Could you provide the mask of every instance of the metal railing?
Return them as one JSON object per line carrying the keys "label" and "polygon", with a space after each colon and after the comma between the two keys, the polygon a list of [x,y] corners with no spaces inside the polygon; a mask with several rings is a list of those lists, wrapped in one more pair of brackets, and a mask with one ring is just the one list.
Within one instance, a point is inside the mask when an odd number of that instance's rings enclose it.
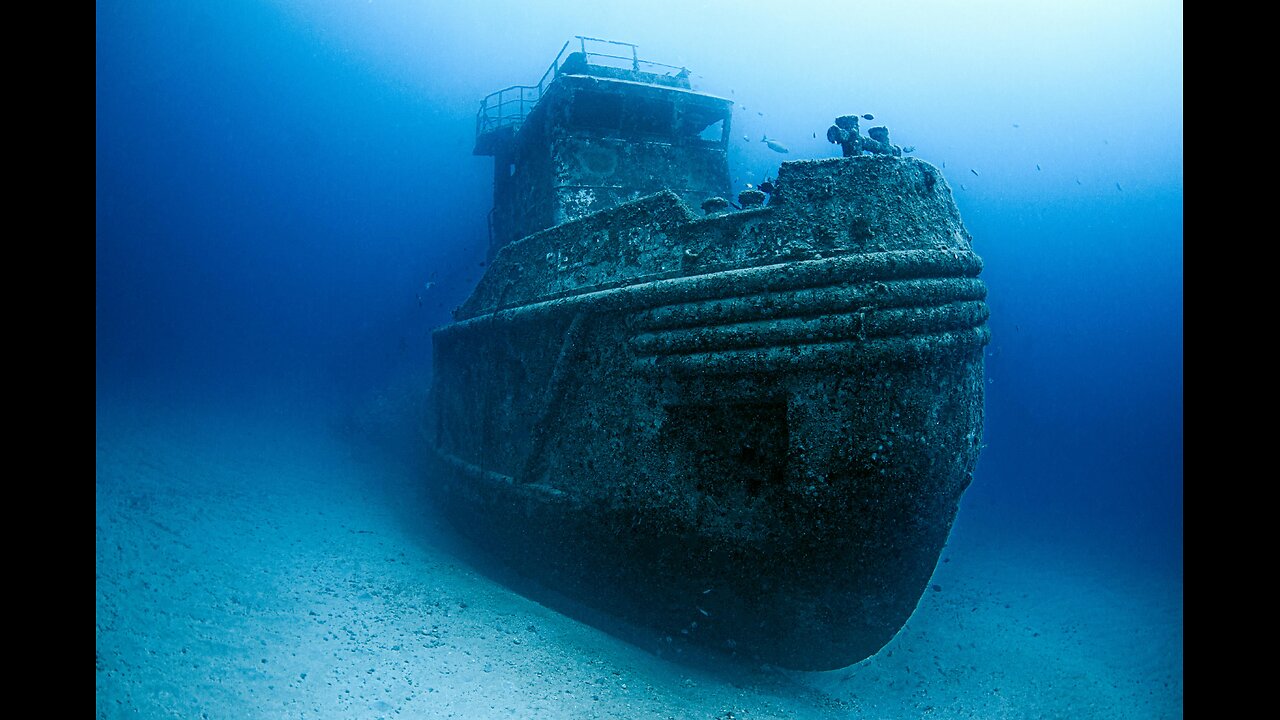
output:
{"label": "metal railing", "polygon": [[[508,126],[519,126],[558,76],[568,56],[567,52],[576,39],[577,50],[587,64],[618,67],[605,62],[593,62],[593,59],[624,61],[627,65],[623,68],[636,72],[644,71],[664,75],[671,75],[688,72],[686,68],[642,59],[638,55],[638,46],[634,44],[582,36],[576,36],[563,45],[556,57],[536,85],[514,85],[490,94],[481,101],[476,123],[477,136]],[[588,51],[587,42],[619,46],[630,50],[629,56]]]}

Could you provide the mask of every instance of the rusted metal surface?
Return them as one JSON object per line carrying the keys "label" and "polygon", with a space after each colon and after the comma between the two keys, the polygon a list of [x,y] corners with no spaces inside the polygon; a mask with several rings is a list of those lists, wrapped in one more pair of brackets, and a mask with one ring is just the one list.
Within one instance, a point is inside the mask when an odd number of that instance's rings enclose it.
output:
{"label": "rusted metal surface", "polygon": [[[990,340],[981,268],[945,180],[934,166],[911,157],[863,156],[783,163],[767,206],[700,216],[689,208],[727,189],[690,182],[617,204],[627,193],[608,196],[598,211],[575,215],[557,194],[565,187],[544,182],[547,227],[500,246],[483,279],[449,325],[435,331],[432,442],[443,469],[433,485],[461,529],[519,569],[570,596],[645,627],[670,644],[692,642],[754,660],[805,670],[849,665],[876,652],[903,626],[927,585],[979,456],[983,416],[983,346]],[[619,167],[642,168],[682,152],[675,144],[650,156],[619,159]],[[565,136],[558,152],[585,140]]]}

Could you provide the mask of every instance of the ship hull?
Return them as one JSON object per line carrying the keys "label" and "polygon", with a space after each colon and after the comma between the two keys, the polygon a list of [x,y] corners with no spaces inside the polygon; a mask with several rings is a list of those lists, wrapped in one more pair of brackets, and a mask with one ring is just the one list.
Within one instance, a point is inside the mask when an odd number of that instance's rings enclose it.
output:
{"label": "ship hull", "polygon": [[[983,346],[989,341],[980,260],[968,248],[953,212],[934,228],[898,235],[895,243],[832,248],[784,257],[732,250],[734,238],[761,248],[797,225],[813,230],[826,216],[822,202],[799,203],[804,178],[779,178],[789,200],[755,214],[656,226],[664,241],[679,252],[666,271],[621,275],[525,300],[475,304],[463,319],[436,332],[431,443],[440,468],[431,485],[457,527],[522,573],[588,605],[652,631],[659,642],[693,643],[755,661],[808,671],[838,668],[860,661],[882,648],[905,623],[928,584],[977,461],[982,428]],[[890,167],[858,161],[805,169],[858,187],[867,170]],[[593,236],[591,223],[629,228],[626,208],[534,242]],[[504,260],[510,268],[543,249],[521,246]],[[827,209],[850,206],[838,191],[825,198]],[[505,288],[490,297],[520,294],[511,274]],[[856,233],[868,222],[864,220],[842,224]],[[895,159],[894,173],[916,169]]]}

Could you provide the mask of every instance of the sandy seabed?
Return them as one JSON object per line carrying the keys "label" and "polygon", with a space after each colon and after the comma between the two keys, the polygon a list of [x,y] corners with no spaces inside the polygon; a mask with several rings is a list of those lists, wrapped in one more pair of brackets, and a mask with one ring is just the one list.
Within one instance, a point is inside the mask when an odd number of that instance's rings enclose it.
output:
{"label": "sandy seabed", "polygon": [[478,566],[471,552],[426,505],[419,488],[425,480],[410,466],[342,440],[324,425],[277,414],[170,412],[120,408],[99,402],[96,457],[96,710],[98,718],[698,718],[732,720],[779,718],[1175,718],[1183,716],[1183,579],[1075,548],[1028,542],[966,524],[964,507],[932,582],[908,624],[881,653],[852,667],[820,674],[726,665],[655,652],[529,599]]}

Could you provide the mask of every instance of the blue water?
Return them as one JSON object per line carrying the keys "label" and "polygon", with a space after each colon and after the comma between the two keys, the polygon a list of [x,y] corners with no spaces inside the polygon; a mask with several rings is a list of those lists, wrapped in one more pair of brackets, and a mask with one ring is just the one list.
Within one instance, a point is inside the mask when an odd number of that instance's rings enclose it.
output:
{"label": "blue water", "polygon": [[[1099,694],[1098,678],[1111,672],[1129,684],[1099,717],[1180,717],[1183,526],[1183,129],[1181,6],[1159,2],[1077,4],[1064,8],[1006,2],[893,4],[846,10],[801,2],[755,10],[726,2],[583,8],[576,4],[234,1],[215,4],[99,2],[96,41],[96,365],[98,416],[99,717],[162,716],[166,696],[202,696],[210,678],[180,662],[155,664],[145,693],[120,667],[144,668],[147,617],[186,606],[185,574],[172,572],[161,601],[102,579],[202,561],[148,550],[129,529],[133,512],[163,513],[162,493],[184,487],[216,516],[236,481],[274,498],[314,481],[317,495],[370,505],[368,515],[403,529],[405,547],[437,547],[437,531],[390,519],[415,482],[402,437],[343,472],[324,475],[328,456],[384,430],[377,413],[430,371],[430,330],[447,321],[483,272],[492,174],[489,158],[471,156],[477,101],[502,86],[535,82],[567,38],[579,33],[638,43],[645,57],[692,68],[695,88],[735,100],[733,178],[737,188],[773,174],[781,160],[839,155],[822,137],[835,115],[870,112],[919,157],[943,168],[985,268],[991,312],[984,449],[961,511],[945,586],[969,587],[978,616],[982,599],[1028,592],[1053,616],[1084,618],[1062,647],[1118,648],[1139,627],[1159,643],[1159,657],[1140,665],[1062,670],[1052,650],[1003,706],[965,682],[953,701],[928,704],[941,717],[1001,711],[1012,717],[1091,715],[1071,702]],[[590,706],[531,698],[519,681],[493,690],[485,700],[446,706],[383,698],[265,710],[266,680],[230,675],[219,679],[210,717],[493,716],[535,707],[545,716],[581,717]],[[754,712],[820,716],[858,703],[843,683],[865,682],[862,698],[887,686],[865,674],[809,683],[803,693],[764,691]],[[686,670],[643,665],[654,718],[679,706]],[[212,610],[202,631],[178,624],[154,643],[177,652],[211,627],[227,631],[220,648],[252,643]],[[970,629],[985,642],[964,667],[1004,667],[1023,640]],[[928,595],[916,615],[950,646],[967,644]],[[875,716],[919,716],[918,697],[888,694],[861,709]],[[933,684],[879,656],[875,672],[929,689]],[[231,558],[258,534],[212,531]],[[210,526],[148,516],[179,540]],[[312,640],[282,631],[272,643],[302,649]],[[395,492],[364,492],[379,477],[394,477]],[[784,157],[759,141],[766,133],[791,149]],[[295,540],[324,529],[299,518]],[[938,643],[914,640],[913,652],[934,653]],[[277,433],[291,442],[247,443]],[[1064,575],[1042,575],[1060,560]]]}

